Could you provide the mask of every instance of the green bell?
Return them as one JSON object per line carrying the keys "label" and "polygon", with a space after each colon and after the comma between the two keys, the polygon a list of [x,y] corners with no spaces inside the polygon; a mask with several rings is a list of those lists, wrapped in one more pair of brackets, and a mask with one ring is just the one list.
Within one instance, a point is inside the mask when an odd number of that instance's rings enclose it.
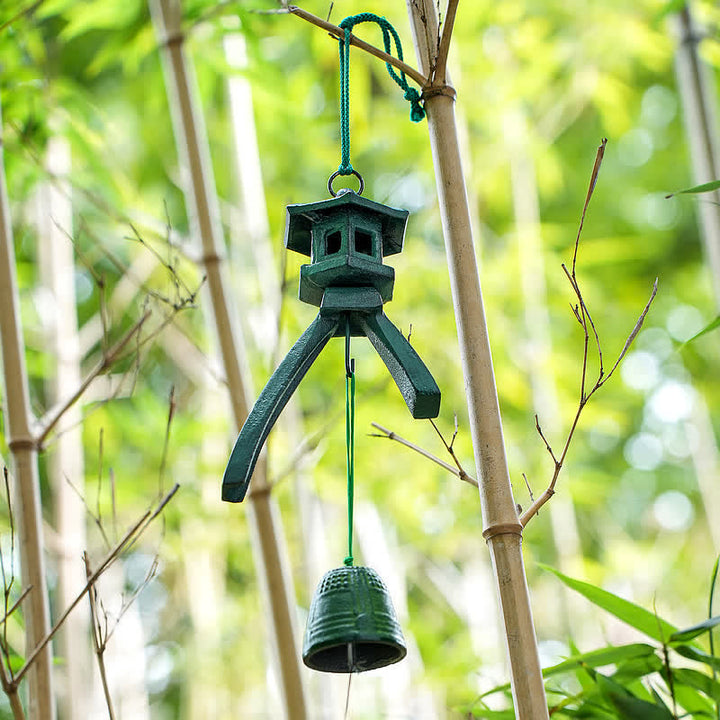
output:
{"label": "green bell", "polygon": [[359,672],[378,668],[398,662],[404,658],[407,652],[403,636],[387,588],[377,573],[372,568],[343,566],[327,572],[319,584],[312,601],[306,627],[303,646],[303,660],[306,666],[319,671],[342,673]]}

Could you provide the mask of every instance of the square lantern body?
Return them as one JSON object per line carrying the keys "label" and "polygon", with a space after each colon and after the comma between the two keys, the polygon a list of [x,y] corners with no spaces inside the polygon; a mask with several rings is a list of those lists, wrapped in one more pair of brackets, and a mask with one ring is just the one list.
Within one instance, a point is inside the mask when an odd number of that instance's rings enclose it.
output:
{"label": "square lantern body", "polygon": [[350,190],[340,192],[336,197],[314,203],[291,205],[287,207],[285,247],[310,257],[312,263],[301,266],[299,296],[301,301],[320,307],[325,289],[331,287],[374,287],[385,303],[393,297],[394,269],[383,264],[383,256],[399,253],[402,249],[408,211],[392,208],[362,197]]}

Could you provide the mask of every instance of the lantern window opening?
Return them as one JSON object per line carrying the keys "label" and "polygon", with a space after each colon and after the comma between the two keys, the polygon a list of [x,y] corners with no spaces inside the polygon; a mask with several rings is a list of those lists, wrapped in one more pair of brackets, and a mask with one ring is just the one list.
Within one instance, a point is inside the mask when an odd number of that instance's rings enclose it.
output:
{"label": "lantern window opening", "polygon": [[354,248],[357,253],[369,256],[374,256],[374,241],[373,236],[370,232],[357,228],[354,230]]}
{"label": "lantern window opening", "polygon": [[336,230],[327,234],[325,239],[326,251],[326,255],[331,255],[339,253],[342,247],[342,235],[340,231]]}

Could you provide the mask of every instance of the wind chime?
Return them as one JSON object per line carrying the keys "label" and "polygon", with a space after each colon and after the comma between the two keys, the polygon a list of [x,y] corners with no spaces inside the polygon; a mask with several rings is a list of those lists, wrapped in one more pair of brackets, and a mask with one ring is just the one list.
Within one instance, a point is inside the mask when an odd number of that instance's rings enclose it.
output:
{"label": "wind chime", "polygon": [[[381,26],[386,52],[390,53],[392,38],[400,61],[404,57],[397,32],[385,19],[367,12],[341,21],[346,36],[340,40],[341,132],[341,166],[328,179],[329,200],[287,206],[285,247],[310,257],[310,264],[300,268],[299,300],[318,307],[320,312],[280,364],[261,393],[238,436],[223,477],[222,499],[233,503],[244,500],[255,465],[270,430],[307,371],[332,337],[344,337],[346,388],[346,449],[348,504],[348,553],[343,566],[329,571],[320,582],[311,603],[303,645],[303,662],[315,670],[346,673],[369,670],[396,663],[407,655],[404,640],[387,589],[378,574],[370,567],[354,566],[353,541],[355,375],[350,349],[351,337],[366,336],[388,368],[414,418],[435,418],[439,413],[440,389],[417,353],[383,312],[383,305],[393,297],[394,269],[383,264],[383,257],[401,252],[409,213],[362,197],[365,182],[350,163],[349,115],[349,67],[350,31],[357,23],[374,22]],[[411,103],[411,119],[416,123],[424,117],[418,92],[408,86],[404,74],[397,75],[388,63],[387,70]],[[332,189],[336,177],[354,175],[359,183],[358,191]]]}

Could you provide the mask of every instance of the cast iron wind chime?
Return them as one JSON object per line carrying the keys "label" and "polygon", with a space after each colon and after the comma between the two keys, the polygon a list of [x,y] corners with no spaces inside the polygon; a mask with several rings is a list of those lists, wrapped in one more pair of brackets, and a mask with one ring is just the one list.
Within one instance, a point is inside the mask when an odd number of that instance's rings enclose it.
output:
{"label": "cast iron wind chime", "polygon": [[[341,21],[346,36],[340,40],[341,134],[342,164],[328,179],[329,200],[287,206],[285,247],[310,257],[310,264],[300,268],[299,300],[319,307],[319,314],[282,361],[259,396],[236,441],[223,478],[222,499],[228,502],[243,501],[256,463],[267,436],[287,402],[318,355],[332,337],[344,337],[346,386],[346,448],[348,495],[348,553],[343,566],[329,571],[320,582],[311,604],[303,643],[303,661],[309,667],[320,671],[346,673],[370,670],[394,663],[406,657],[406,646],[387,589],[378,574],[372,568],[353,565],[354,424],[355,408],[355,384],[354,361],[350,359],[350,337],[366,336],[387,366],[414,418],[437,418],[441,393],[432,375],[406,339],[383,312],[383,304],[392,298],[394,269],[383,264],[383,257],[401,252],[409,211],[392,208],[362,197],[365,182],[350,163],[349,120],[349,66],[350,30],[360,22],[375,22],[382,28],[386,53],[391,53],[391,38],[402,61],[402,49],[396,31],[385,19],[366,12]],[[418,123],[424,116],[417,91],[408,87],[404,74],[397,75],[388,63],[387,70],[411,103],[411,119]],[[333,182],[337,176],[354,175],[360,184],[357,192],[347,189],[333,191]]]}

